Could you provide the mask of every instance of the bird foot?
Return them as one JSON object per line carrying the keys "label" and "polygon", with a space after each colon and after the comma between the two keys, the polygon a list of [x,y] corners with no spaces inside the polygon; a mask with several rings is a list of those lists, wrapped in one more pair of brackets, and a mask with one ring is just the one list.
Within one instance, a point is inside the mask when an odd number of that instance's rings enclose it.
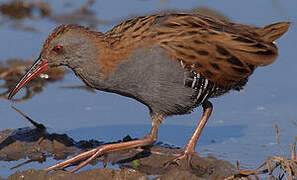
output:
{"label": "bird foot", "polygon": [[186,168],[190,168],[191,166],[191,160],[193,155],[199,156],[200,158],[200,155],[199,154],[195,152],[183,151],[183,153],[182,153],[173,159],[165,163],[164,162],[164,167],[167,168],[171,165],[180,166],[181,166],[181,165],[180,161],[185,159],[186,161]]}
{"label": "bird foot", "polygon": [[48,168],[44,170],[47,172],[54,170],[61,169],[65,170],[64,169],[71,166],[77,166],[71,170],[70,171],[70,172],[74,172],[78,170],[86,165],[98,157],[103,156],[104,159],[103,164],[104,168],[107,164],[107,158],[108,154],[114,152],[122,150],[132,149],[133,148],[151,145],[154,143],[157,136],[157,125],[153,126],[149,134],[141,139],[124,142],[103,145],[96,148],[80,154],[70,159],[64,161]]}
{"label": "bird foot", "polygon": [[43,170],[45,170],[47,172],[54,170],[64,170],[69,167],[77,165],[78,166],[69,171],[72,172],[74,172],[78,170],[89,163],[91,161],[97,158],[98,157],[103,156],[104,160],[103,161],[103,166],[106,167],[108,154],[106,151],[104,154],[104,145],[80,154],[70,159],[64,161],[48,168]]}

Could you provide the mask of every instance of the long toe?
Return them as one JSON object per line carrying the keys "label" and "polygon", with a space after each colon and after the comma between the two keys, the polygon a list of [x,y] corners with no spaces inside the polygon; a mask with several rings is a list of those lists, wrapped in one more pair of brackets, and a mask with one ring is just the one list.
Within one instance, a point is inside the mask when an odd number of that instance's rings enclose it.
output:
{"label": "long toe", "polygon": [[200,156],[198,153],[194,152],[184,152],[182,153],[173,159],[164,163],[164,167],[167,168],[171,166],[183,166],[185,164],[186,169],[191,167],[191,160],[194,155],[201,157]]}
{"label": "long toe", "polygon": [[107,155],[110,153],[118,151],[123,150],[139,147],[150,145],[152,145],[157,137],[157,129],[159,124],[155,124],[157,125],[153,125],[151,130],[149,134],[141,139],[118,143],[110,144],[103,145],[89,151],[80,154],[70,159],[57,164],[46,169],[44,170],[48,172],[57,169],[64,169],[71,166],[76,165],[78,166],[69,171],[71,172],[75,172],[89,163],[93,160],[103,155],[104,157],[103,166],[107,166]]}
{"label": "long toe", "polygon": [[[64,169],[71,166],[75,166],[75,165],[83,163],[85,161],[86,161],[95,154],[98,150],[98,148],[96,148],[91,150],[80,154],[72,158],[59,163],[50,167],[46,169],[43,169],[47,172],[54,170]],[[97,157],[100,156],[99,154]]]}
{"label": "long toe", "polygon": [[167,168],[172,165],[179,166],[180,166],[180,160],[184,159],[186,155],[184,153],[171,160],[166,162],[165,164],[164,162],[164,167]]}

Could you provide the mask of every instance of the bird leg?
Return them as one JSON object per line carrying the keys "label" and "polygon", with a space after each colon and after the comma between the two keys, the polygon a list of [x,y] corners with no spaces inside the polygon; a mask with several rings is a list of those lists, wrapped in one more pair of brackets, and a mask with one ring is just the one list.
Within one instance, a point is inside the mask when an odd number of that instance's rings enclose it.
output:
{"label": "bird leg", "polygon": [[213,107],[211,102],[207,101],[202,104],[203,110],[203,114],[201,119],[198,125],[191,138],[185,147],[183,152],[175,158],[165,163],[164,166],[167,167],[172,164],[176,164],[179,165],[179,161],[184,158],[186,158],[187,162],[187,166],[190,167],[191,163],[191,159],[192,157],[195,153],[195,148],[196,144],[205,125],[211,114]]}
{"label": "bird leg", "polygon": [[152,118],[153,123],[152,124],[152,128],[149,134],[138,140],[128,141],[130,142],[124,142],[112,144],[103,145],[96,148],[80,154],[70,159],[64,161],[48,168],[44,170],[47,172],[58,169],[64,169],[70,166],[72,166],[78,164],[77,167],[73,168],[70,172],[74,172],[78,170],[86,165],[91,161],[97,158],[97,157],[104,156],[104,166],[106,166],[107,160],[106,160],[108,153],[114,152],[117,151],[124,150],[151,145],[155,143],[157,139],[158,130],[158,126],[159,126],[163,118],[163,116],[159,115],[153,115]]}

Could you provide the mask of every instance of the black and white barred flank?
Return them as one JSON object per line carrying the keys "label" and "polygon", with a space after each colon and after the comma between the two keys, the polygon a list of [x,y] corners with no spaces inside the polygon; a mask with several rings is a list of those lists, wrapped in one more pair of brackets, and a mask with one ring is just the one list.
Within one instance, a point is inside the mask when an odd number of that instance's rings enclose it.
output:
{"label": "black and white barred flank", "polygon": [[191,71],[190,71],[185,81],[185,86],[195,89],[197,93],[193,97],[197,105],[199,105],[203,103],[206,100],[211,97],[215,97],[219,95],[223,94],[229,91],[231,89],[229,88],[222,88],[215,85],[215,84],[204,77],[199,73],[198,73]]}

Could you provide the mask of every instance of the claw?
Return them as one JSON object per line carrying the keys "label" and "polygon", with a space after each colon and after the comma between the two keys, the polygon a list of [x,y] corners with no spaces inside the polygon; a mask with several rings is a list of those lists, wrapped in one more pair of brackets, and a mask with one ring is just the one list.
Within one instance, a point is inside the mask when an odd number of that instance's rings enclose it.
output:
{"label": "claw", "polygon": [[76,156],[72,158],[55,165],[50,167],[46,169],[43,169],[47,172],[58,169],[64,169],[66,168],[74,165],[78,162],[82,160],[87,157],[89,157],[95,154],[97,150],[98,149],[92,149],[92,150],[85,152]]}
{"label": "claw", "polygon": [[166,164],[165,162],[163,166],[166,168],[167,168],[171,165],[173,164],[179,166],[180,166],[180,162],[179,161],[187,156],[186,153],[183,153],[181,154],[175,158],[169,161],[166,162]]}
{"label": "claw", "polygon": [[182,153],[173,159],[169,161],[166,162],[166,164],[165,162],[163,166],[166,168],[167,168],[171,165],[173,164],[178,166],[182,165],[180,163],[180,160],[185,159],[186,159],[186,167],[188,168],[192,167],[191,162],[192,156],[195,155],[200,157],[200,155],[198,153],[194,152],[184,152]]}

